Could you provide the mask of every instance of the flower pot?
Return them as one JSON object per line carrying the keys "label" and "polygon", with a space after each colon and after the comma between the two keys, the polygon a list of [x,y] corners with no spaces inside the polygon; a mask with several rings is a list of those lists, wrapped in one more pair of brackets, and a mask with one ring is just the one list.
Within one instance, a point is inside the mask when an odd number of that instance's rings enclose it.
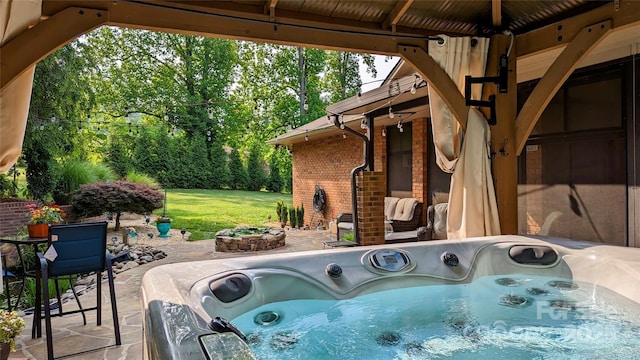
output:
{"label": "flower pot", "polygon": [[9,356],[11,349],[11,344],[8,342],[1,342],[0,345],[0,360],[7,360]]}
{"label": "flower pot", "polygon": [[171,228],[171,223],[157,223],[156,226],[158,230],[160,233],[159,237],[162,238],[167,238],[169,237],[168,233]]}
{"label": "flower pot", "polygon": [[27,226],[30,238],[44,238],[48,236],[48,232],[49,224],[28,224]]}

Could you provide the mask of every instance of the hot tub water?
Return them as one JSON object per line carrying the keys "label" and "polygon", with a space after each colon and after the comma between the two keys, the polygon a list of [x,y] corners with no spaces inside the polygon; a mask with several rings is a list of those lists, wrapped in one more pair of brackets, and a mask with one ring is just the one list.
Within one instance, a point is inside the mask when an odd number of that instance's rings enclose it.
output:
{"label": "hot tub water", "polygon": [[[345,300],[296,300],[267,304],[231,320],[233,324],[246,334],[251,348],[258,359],[432,359],[443,358],[466,359],[640,359],[640,305],[604,288],[565,279],[538,276],[511,275],[482,277],[470,284],[415,287],[379,292]],[[277,315],[277,321],[263,321],[272,318]]]}

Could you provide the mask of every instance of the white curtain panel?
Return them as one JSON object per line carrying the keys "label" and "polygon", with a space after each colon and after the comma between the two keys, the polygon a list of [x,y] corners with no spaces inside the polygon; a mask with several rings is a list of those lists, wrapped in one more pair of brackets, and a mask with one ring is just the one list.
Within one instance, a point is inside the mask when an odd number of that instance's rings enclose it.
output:
{"label": "white curtain panel", "polygon": [[[6,172],[17,160],[21,152],[28,114],[35,66],[32,66],[19,76],[8,86],[0,92],[0,173]],[[41,0],[0,0],[0,45],[3,45],[20,32],[27,30],[29,25],[37,24],[41,15]]]}
{"label": "white curtain panel", "polygon": [[[435,92],[429,89],[432,126],[437,164],[445,172],[453,173],[449,195],[447,223],[448,238],[462,238],[500,234],[500,227],[487,146],[490,136],[490,129],[482,113],[475,109],[469,109],[467,130],[465,135],[458,122],[444,102]],[[490,39],[465,37],[451,37],[440,35],[445,44],[440,44],[435,40],[429,42],[429,54],[449,75],[463,95],[466,75],[477,77],[484,76]],[[472,99],[481,99],[482,86],[475,84],[472,88]]]}

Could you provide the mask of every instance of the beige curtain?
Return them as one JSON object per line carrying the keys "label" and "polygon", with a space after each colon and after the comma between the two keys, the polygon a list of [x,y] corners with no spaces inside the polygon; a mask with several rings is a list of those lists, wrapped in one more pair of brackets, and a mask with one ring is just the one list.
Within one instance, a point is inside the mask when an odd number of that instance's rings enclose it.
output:
{"label": "beige curtain", "polygon": [[[20,154],[24,137],[30,101],[35,65],[19,76],[8,86],[0,92],[0,173],[6,172],[16,161]],[[4,44],[21,32],[27,30],[29,25],[35,24],[39,21],[41,13],[41,0],[0,0],[0,46]]]}
{"label": "beige curtain", "polygon": [[[487,148],[487,144],[490,137],[490,130],[483,115],[475,109],[469,109],[467,131],[464,135],[458,122],[441,98],[429,88],[430,102],[436,159],[437,164],[443,171],[453,173],[449,195],[447,223],[448,238],[461,238],[501,234]],[[489,43],[489,39],[465,37],[456,38],[440,35],[445,40],[443,45],[435,41],[429,41],[429,54],[449,75],[459,88],[460,92],[464,94],[464,77],[469,74],[475,77],[484,76]],[[472,87],[472,98],[477,99],[481,98],[482,88],[479,84]],[[474,47],[471,42],[476,42]]]}

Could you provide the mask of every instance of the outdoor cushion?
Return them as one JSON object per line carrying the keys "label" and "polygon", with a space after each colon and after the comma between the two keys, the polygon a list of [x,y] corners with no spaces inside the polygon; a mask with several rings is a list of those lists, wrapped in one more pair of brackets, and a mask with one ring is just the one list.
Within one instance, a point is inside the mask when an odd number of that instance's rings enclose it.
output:
{"label": "outdoor cushion", "polygon": [[384,211],[385,219],[388,220],[392,220],[394,217],[397,204],[400,199],[401,198],[395,197],[385,197],[384,202]]}
{"label": "outdoor cushion", "polygon": [[352,231],[353,229],[353,223],[351,222],[341,222],[337,225],[339,229],[347,230]]}
{"label": "outdoor cushion", "polygon": [[448,203],[439,203],[434,205],[433,234],[433,239],[447,239],[447,217]]}
{"label": "outdoor cushion", "polygon": [[414,198],[404,198],[399,200],[398,201],[396,207],[394,216],[392,220],[408,221],[412,219],[415,206],[418,202],[418,200]]}

